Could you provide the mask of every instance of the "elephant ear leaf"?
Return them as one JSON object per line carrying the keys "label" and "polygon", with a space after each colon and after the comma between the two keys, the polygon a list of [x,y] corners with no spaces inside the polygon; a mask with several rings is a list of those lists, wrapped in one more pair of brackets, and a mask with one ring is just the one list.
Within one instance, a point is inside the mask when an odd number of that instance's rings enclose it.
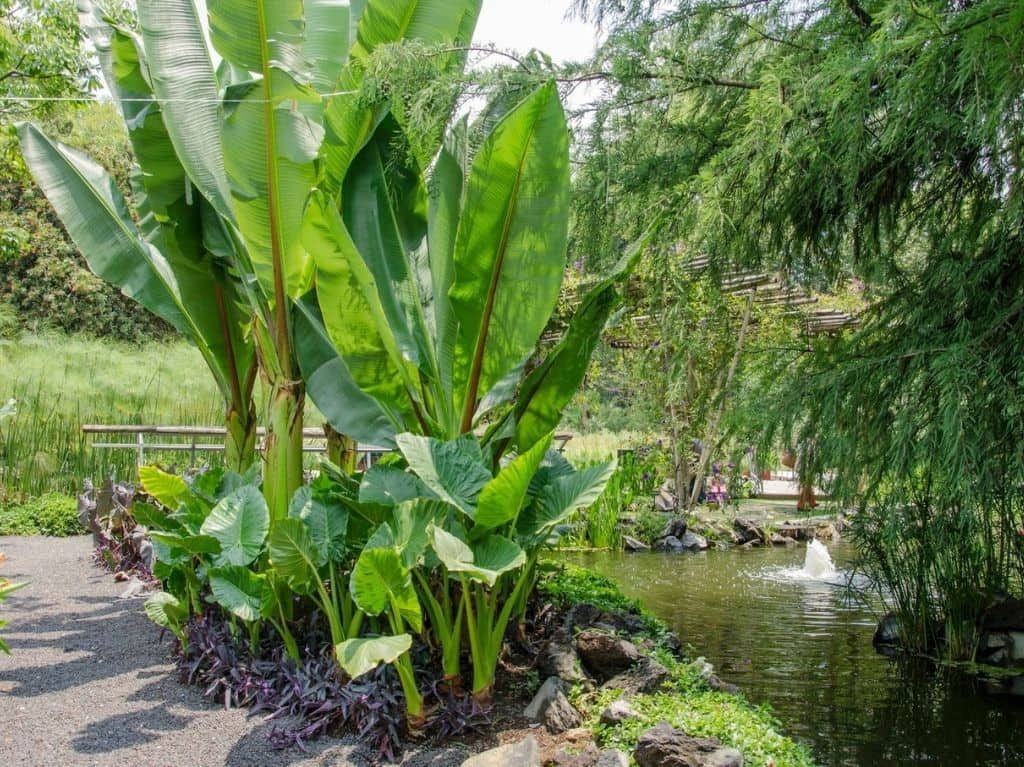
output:
{"label": "elephant ear leaf", "polygon": [[411,648],[412,638],[407,633],[402,635],[371,638],[350,639],[336,645],[335,650],[338,663],[353,680],[374,669],[381,663],[388,664],[392,663]]}
{"label": "elephant ear leaf", "polygon": [[315,544],[305,523],[298,519],[288,518],[276,522],[268,542],[271,563],[275,569],[287,582],[290,588],[300,594],[309,594],[316,588],[318,576],[317,570],[320,564],[320,553]]}
{"label": "elephant ear leaf", "polygon": [[348,521],[348,510],[338,501],[333,501],[315,494],[310,487],[306,486],[299,489],[292,498],[289,510],[289,517],[303,521],[307,527],[313,542],[319,553],[318,562],[322,564],[328,561],[339,561],[344,555]]}
{"label": "elephant ear leaf", "polygon": [[485,486],[492,478],[479,445],[473,435],[464,435],[456,440],[444,442],[432,438],[407,433],[398,435],[396,440],[400,450],[411,468],[423,483],[441,499],[458,508],[472,518],[475,514],[477,498]]}
{"label": "elephant ear leaf", "polygon": [[474,531],[496,528],[514,520],[518,515],[525,499],[532,479],[544,458],[552,440],[550,433],[547,438],[536,443],[531,449],[516,457],[506,466],[499,471],[498,475],[488,482],[480,493],[478,505],[476,510]]}
{"label": "elephant ear leaf", "polygon": [[262,551],[270,525],[269,509],[263,496],[256,487],[249,485],[240,488],[218,502],[200,528],[201,533],[215,538],[220,544],[222,552],[214,559],[217,566],[233,565],[250,565]]}
{"label": "elephant ear leaf", "polygon": [[600,496],[617,465],[614,460],[604,464],[599,464],[553,479],[551,483],[543,487],[528,509],[520,517],[516,528],[521,536],[534,541],[545,538],[555,526],[561,523],[576,509],[590,505]]}
{"label": "elephant ear leaf", "polygon": [[211,568],[208,572],[211,590],[214,598],[219,605],[244,621],[253,622],[266,615],[272,603],[272,592],[266,576],[255,573],[246,566],[227,566],[220,568]]}
{"label": "elephant ear leaf", "polygon": [[410,572],[405,568],[399,555],[395,548],[365,549],[360,555],[353,570],[350,582],[350,591],[357,606],[368,615],[377,616],[391,607],[418,633],[422,629],[422,616],[417,596],[412,584]]}
{"label": "elephant ear leaf", "polygon": [[146,600],[144,607],[147,617],[157,625],[170,630],[176,634],[180,634],[188,618],[188,610],[177,598],[166,592],[158,592]]}
{"label": "elephant ear leaf", "polygon": [[439,560],[449,572],[464,574],[473,579],[493,586],[500,575],[522,565],[525,561],[525,555],[522,549],[514,542],[500,536],[493,535],[486,538],[471,548],[465,541],[435,525],[430,531],[431,545]]}
{"label": "elephant ear leaf", "polygon": [[167,509],[174,511],[190,496],[190,488],[183,478],[177,475],[165,472],[154,466],[141,466],[138,471],[141,487],[146,493],[154,498]]}

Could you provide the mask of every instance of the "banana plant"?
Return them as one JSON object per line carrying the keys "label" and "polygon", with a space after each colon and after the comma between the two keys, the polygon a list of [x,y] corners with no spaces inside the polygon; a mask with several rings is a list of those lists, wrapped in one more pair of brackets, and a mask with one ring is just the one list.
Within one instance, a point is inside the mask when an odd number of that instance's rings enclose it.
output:
{"label": "banana plant", "polygon": [[[266,424],[264,487],[273,522],[287,518],[288,503],[302,479],[302,425],[305,391],[296,359],[293,302],[313,287],[313,260],[299,232],[311,190],[332,190],[336,208],[348,168],[388,111],[387,104],[364,104],[358,93],[367,59],[378,46],[408,38],[439,44],[469,41],[479,10],[480,0],[372,0],[350,4],[339,0],[208,0],[205,16],[193,0],[139,0],[139,31],[114,27],[85,0],[81,24],[94,41],[113,93],[119,98],[141,169],[135,203],[143,219],[135,226],[125,200],[98,167],[46,140],[36,128],[23,128],[23,144],[30,165],[95,271],[174,325],[199,345],[227,396],[241,400],[252,393],[254,353],[269,388]],[[206,325],[218,323],[232,333],[216,337]],[[230,412],[239,419],[252,410],[235,406]]]}
{"label": "banana plant", "polygon": [[[401,126],[389,116],[378,122],[375,135],[352,160],[342,184],[340,209],[329,192],[314,194],[307,209],[303,237],[316,262],[316,312],[304,302],[300,322],[321,332],[310,332],[298,355],[311,397],[339,431],[393,446],[404,431],[451,441],[490,422],[483,444],[496,463],[509,449],[524,453],[555,427],[584,374],[591,353],[611,313],[620,300],[618,287],[644,243],[633,245],[618,268],[586,296],[563,339],[542,364],[527,375],[526,368],[556,305],[566,260],[569,195],[568,129],[555,84],[547,83],[504,110],[492,109],[471,129],[464,120],[453,127],[433,161],[429,181],[411,158],[397,164],[388,158],[404,140]],[[338,380],[363,392],[358,408],[340,408]]]}

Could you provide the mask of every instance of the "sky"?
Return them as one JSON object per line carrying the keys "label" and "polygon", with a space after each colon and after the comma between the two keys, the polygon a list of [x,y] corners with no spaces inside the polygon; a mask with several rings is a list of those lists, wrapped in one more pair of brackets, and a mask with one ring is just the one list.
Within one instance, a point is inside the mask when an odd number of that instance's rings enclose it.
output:
{"label": "sky", "polygon": [[557,62],[586,59],[593,53],[595,46],[595,28],[590,24],[577,20],[567,21],[565,17],[571,4],[570,0],[483,0],[482,8],[474,37],[474,43],[484,45],[492,44],[501,49],[512,49],[523,53],[535,48],[548,54]]}

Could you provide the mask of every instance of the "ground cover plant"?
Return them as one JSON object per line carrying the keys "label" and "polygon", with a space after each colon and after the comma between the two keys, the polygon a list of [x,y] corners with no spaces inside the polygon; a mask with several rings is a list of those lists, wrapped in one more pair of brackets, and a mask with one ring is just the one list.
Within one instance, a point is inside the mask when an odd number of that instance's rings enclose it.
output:
{"label": "ground cover plant", "polygon": [[86,530],[78,519],[77,502],[72,497],[57,493],[48,493],[23,502],[0,506],[0,535],[40,535],[60,537],[83,534]]}

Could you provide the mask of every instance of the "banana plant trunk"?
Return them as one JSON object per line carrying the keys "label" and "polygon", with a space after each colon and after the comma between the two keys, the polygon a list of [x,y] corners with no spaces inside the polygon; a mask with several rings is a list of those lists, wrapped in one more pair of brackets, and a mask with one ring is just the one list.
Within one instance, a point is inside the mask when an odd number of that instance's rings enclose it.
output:
{"label": "banana plant trunk", "polygon": [[254,409],[251,405],[247,412],[242,412],[235,408],[231,408],[226,416],[225,459],[225,464],[228,469],[241,474],[246,472],[256,460],[256,447],[257,421]]}
{"label": "banana plant trunk", "polygon": [[357,466],[357,440],[340,433],[329,424],[324,424],[324,431],[327,444],[327,459],[348,474],[355,473]]}
{"label": "banana plant trunk", "polygon": [[267,430],[264,446],[264,493],[270,512],[272,522],[287,518],[289,502],[295,491],[301,486],[303,479],[303,417],[305,398],[305,387],[301,380],[276,380],[271,382],[266,425]]}

